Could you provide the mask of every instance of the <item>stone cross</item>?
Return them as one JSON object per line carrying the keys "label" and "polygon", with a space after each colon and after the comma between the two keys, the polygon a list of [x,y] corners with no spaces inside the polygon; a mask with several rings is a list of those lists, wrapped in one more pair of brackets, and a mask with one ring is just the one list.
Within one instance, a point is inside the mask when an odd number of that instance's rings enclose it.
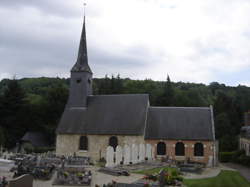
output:
{"label": "stone cross", "polygon": [[116,153],[115,154],[116,156],[115,165],[120,165],[120,164],[122,160],[123,155],[122,154],[123,151],[121,146],[117,146],[116,149]]}
{"label": "stone cross", "polygon": [[144,144],[140,144],[139,147],[139,162],[141,162],[145,161],[145,145]]}
{"label": "stone cross", "polygon": [[138,145],[134,144],[132,144],[132,149],[131,153],[132,157],[131,160],[133,164],[138,163],[138,155],[139,157],[138,152]]}
{"label": "stone cross", "polygon": [[105,167],[114,167],[114,148],[112,146],[108,146],[106,150],[106,163]]}
{"label": "stone cross", "polygon": [[131,150],[129,146],[127,145],[125,145],[124,148],[124,165],[128,165],[131,161]]}
{"label": "stone cross", "polygon": [[146,144],[146,157],[149,159],[147,160],[152,160],[152,148],[151,144]]}

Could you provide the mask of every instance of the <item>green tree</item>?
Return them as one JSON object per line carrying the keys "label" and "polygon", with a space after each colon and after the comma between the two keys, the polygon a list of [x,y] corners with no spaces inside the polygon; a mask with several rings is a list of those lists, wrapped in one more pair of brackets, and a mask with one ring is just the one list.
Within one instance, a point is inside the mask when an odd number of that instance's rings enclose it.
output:
{"label": "green tree", "polygon": [[15,146],[15,145],[23,135],[26,129],[26,123],[25,123],[28,116],[27,117],[26,109],[27,103],[25,99],[25,94],[23,90],[19,85],[17,80],[13,79],[8,82],[7,86],[4,91],[1,100],[0,111],[1,121],[1,125],[6,131],[5,138],[6,136],[6,146],[9,148]]}

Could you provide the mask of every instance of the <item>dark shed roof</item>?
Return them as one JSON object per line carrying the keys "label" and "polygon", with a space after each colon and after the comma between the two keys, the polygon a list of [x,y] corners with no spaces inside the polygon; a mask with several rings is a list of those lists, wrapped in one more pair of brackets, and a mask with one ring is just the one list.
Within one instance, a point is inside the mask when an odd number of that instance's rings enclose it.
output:
{"label": "dark shed roof", "polygon": [[24,136],[22,137],[21,141],[24,142],[29,142],[34,146],[42,147],[45,146],[49,146],[48,137],[42,133],[38,132],[26,132]]}
{"label": "dark shed roof", "polygon": [[147,121],[145,135],[145,139],[162,139],[195,140],[214,140],[213,117],[211,108],[205,107],[150,107],[148,113],[147,117]]}
{"label": "dark shed roof", "polygon": [[76,107],[66,108],[64,112],[58,127],[57,133],[62,134],[103,134],[126,135],[143,135],[145,126],[146,120],[147,109],[149,104],[148,95],[146,94],[130,94],[128,95],[106,95],[88,96],[88,104],[87,108],[82,108]]}

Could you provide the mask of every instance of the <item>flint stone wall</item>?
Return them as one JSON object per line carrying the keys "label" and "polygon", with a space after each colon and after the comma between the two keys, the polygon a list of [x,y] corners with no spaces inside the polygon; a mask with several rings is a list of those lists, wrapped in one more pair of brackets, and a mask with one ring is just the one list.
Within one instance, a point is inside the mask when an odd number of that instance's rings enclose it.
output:
{"label": "flint stone wall", "polygon": [[[71,155],[75,152],[77,156],[87,156],[91,158],[93,162],[99,161],[99,159],[103,157],[106,159],[106,149],[109,143],[109,138],[116,135],[87,135],[88,139],[88,151],[85,151],[79,150],[79,142],[80,138],[82,135],[59,134],[58,136],[57,134],[56,149],[56,154],[59,155]],[[118,140],[118,144],[119,146],[124,147],[124,145],[130,145],[135,144],[140,145],[138,144],[144,143],[144,137],[142,136],[127,136],[117,135]]]}

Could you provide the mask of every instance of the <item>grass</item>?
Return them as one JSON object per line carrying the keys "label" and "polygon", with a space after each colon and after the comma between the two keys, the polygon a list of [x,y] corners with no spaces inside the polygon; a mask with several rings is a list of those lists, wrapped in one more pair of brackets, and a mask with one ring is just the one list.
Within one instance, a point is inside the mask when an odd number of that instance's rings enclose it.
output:
{"label": "grass", "polygon": [[168,172],[176,171],[176,169],[175,168],[165,167],[158,167],[160,168],[155,168],[146,170],[142,170],[134,171],[133,173],[141,174],[146,175],[148,175],[157,173],[161,172],[159,171],[163,169]]}
{"label": "grass", "polygon": [[184,184],[188,187],[250,187],[250,183],[243,177],[241,176],[239,172],[235,171],[224,171],[226,170],[222,171],[221,172],[218,176],[212,178],[202,179],[184,179]]}

